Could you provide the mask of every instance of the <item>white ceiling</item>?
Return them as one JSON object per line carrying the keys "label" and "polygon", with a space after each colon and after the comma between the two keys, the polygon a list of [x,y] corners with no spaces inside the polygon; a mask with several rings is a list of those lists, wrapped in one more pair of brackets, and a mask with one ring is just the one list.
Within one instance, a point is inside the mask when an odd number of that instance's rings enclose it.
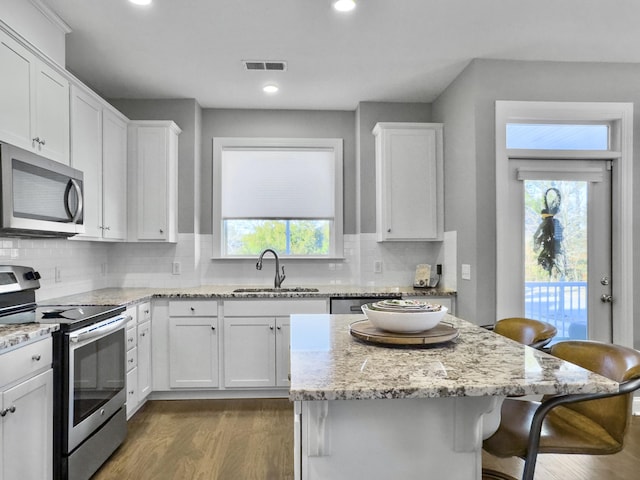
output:
{"label": "white ceiling", "polygon": [[[149,7],[137,7],[124,0],[44,0],[73,28],[67,39],[67,68],[107,98],[195,98],[204,108],[254,108],[354,110],[359,101],[432,102],[473,58],[605,62],[640,62],[640,1],[628,0],[359,0],[357,9],[349,14],[339,14],[330,7],[330,0],[157,0]],[[289,64],[286,72],[245,72],[242,60],[284,60]],[[267,83],[278,83],[281,92],[266,96],[260,88]]]}

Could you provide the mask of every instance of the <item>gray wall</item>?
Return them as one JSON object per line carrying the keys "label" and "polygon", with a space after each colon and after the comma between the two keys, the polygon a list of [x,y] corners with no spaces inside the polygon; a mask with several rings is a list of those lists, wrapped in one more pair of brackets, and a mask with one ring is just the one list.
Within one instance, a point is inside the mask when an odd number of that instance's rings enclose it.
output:
{"label": "gray wall", "polygon": [[343,138],[344,198],[344,234],[355,234],[355,137],[354,133],[355,111],[325,111],[226,109],[203,109],[202,114],[202,163],[200,172],[201,192],[201,233],[212,234],[212,146],[214,137],[270,137],[293,138]]}
{"label": "gray wall", "polygon": [[[459,281],[459,315],[482,324],[495,321],[496,252],[495,247],[495,100],[634,102],[634,161],[637,161],[640,117],[640,64],[530,62],[475,60],[434,103],[434,120],[445,122],[445,229],[458,229],[458,262],[471,263],[476,273],[471,281]],[[634,208],[634,243],[640,246],[640,208]],[[635,321],[636,347],[640,342],[640,319]],[[633,176],[633,185],[639,185],[640,169],[635,166]],[[638,278],[640,263],[637,255],[634,259],[634,278]],[[633,203],[637,206],[640,193],[635,188]],[[635,301],[634,310],[639,311],[640,301]]]}
{"label": "gray wall", "polygon": [[201,120],[201,108],[194,99],[175,99],[163,100],[159,99],[147,100],[112,99],[108,101],[131,120],[172,120],[183,130],[179,137],[178,192],[178,232],[183,233],[192,233],[197,232],[196,211],[199,211],[199,177],[195,174],[199,171],[201,154],[200,150]]}
{"label": "gray wall", "polygon": [[356,112],[357,171],[356,169],[358,196],[358,219],[357,228],[359,233],[376,233],[375,152],[375,138],[371,131],[377,122],[430,122],[432,117],[431,104],[425,103],[361,102]]}

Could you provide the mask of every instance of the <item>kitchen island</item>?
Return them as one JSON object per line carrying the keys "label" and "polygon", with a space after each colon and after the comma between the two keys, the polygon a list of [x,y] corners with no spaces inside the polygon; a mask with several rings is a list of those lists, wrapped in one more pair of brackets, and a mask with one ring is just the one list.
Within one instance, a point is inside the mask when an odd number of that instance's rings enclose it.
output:
{"label": "kitchen island", "polygon": [[540,351],[524,346],[450,315],[443,320],[459,330],[459,337],[441,345],[428,348],[386,348],[363,343],[350,336],[349,325],[365,316],[343,315],[292,315],[291,320],[291,376],[290,399],[295,402],[296,480],[365,478],[369,480],[399,478],[404,480],[421,479],[473,480],[481,478],[481,442],[497,429],[501,403],[505,396],[547,394],[606,392],[617,391],[617,383]]}

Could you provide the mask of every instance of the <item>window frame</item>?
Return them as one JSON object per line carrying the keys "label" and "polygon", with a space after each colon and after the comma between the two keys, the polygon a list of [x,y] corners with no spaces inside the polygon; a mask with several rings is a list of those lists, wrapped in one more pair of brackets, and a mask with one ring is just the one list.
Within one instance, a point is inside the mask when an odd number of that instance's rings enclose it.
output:
{"label": "window frame", "polygon": [[330,250],[328,255],[317,256],[305,255],[287,255],[278,253],[281,258],[306,260],[315,259],[329,260],[343,258],[343,139],[339,138],[272,138],[250,137],[213,137],[212,226],[213,236],[212,259],[231,260],[254,259],[255,255],[244,256],[240,255],[226,255],[223,245],[223,226],[221,208],[221,193],[222,177],[221,173],[222,155],[223,150],[235,148],[268,149],[272,150],[279,148],[285,149],[294,148],[313,150],[333,150],[335,171],[334,182],[334,209],[333,226],[330,239]]}

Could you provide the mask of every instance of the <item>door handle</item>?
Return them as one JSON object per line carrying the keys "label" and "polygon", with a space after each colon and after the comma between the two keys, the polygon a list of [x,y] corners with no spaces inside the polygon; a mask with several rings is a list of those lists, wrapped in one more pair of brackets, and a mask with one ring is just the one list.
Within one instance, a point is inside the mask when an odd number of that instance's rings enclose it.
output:
{"label": "door handle", "polygon": [[612,303],[613,299],[612,295],[606,294],[602,294],[600,298],[603,303]]}

